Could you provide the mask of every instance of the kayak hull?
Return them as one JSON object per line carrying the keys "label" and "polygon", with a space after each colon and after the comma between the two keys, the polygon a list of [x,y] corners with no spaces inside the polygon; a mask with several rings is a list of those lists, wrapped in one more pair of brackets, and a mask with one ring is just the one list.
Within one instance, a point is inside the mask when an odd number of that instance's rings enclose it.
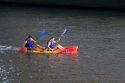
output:
{"label": "kayak hull", "polygon": [[59,49],[59,48],[53,51],[43,50],[46,48],[38,46],[34,46],[33,49],[34,50],[27,50],[26,48],[22,47],[17,49],[18,52],[25,52],[38,53],[77,53],[78,46],[64,46],[64,49]]}

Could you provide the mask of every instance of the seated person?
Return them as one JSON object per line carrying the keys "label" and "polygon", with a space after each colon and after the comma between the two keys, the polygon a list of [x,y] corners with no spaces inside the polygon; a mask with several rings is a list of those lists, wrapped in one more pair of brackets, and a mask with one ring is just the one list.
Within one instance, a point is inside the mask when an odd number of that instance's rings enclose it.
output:
{"label": "seated person", "polygon": [[58,45],[58,41],[56,41],[54,37],[51,37],[47,43],[47,48],[52,51],[56,50],[57,48],[60,49],[64,49],[64,47],[59,44]]}
{"label": "seated person", "polygon": [[28,50],[32,50],[33,49],[33,45],[34,45],[36,41],[34,40],[32,36],[28,36],[24,42],[24,47],[28,48],[26,49]]}

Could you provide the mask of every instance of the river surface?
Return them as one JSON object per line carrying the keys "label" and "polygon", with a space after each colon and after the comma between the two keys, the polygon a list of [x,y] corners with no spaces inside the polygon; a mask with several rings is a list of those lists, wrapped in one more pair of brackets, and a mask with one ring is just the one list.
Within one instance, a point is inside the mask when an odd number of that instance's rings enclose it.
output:
{"label": "river surface", "polygon": [[[45,7],[41,8],[37,7],[27,7],[5,6],[0,6],[0,83],[125,83],[125,25],[125,12],[116,10],[93,9],[57,8]],[[45,46],[48,39],[52,36],[58,38],[66,27],[67,31],[61,39],[60,44],[64,46],[69,45],[79,46],[78,50],[78,54],[77,56],[69,54],[50,55],[44,54],[20,53],[15,50],[20,47],[27,36],[32,35],[35,39],[40,31],[45,31],[47,34],[38,40],[38,44]]]}

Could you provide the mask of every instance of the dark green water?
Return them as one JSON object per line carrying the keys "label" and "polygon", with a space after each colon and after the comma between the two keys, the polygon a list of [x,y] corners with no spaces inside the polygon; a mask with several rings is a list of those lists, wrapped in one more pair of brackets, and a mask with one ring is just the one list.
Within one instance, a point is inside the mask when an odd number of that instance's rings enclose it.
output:
{"label": "dark green water", "polygon": [[27,5],[32,4],[33,5],[37,5],[35,4],[40,5],[52,5],[56,6],[54,5],[63,6],[69,6],[84,7],[91,7],[106,8],[125,8],[125,0],[0,0],[0,3],[3,3],[1,2],[6,3],[10,3],[14,4],[19,3]]}
{"label": "dark green water", "polygon": [[[123,11],[102,10],[80,9],[53,8],[49,8],[19,7],[13,7],[1,6],[0,9],[0,83],[124,83],[125,73],[125,55],[124,57],[125,51],[125,27],[124,29],[125,23],[125,12]],[[31,34],[35,38],[40,31],[46,31],[46,35],[37,42],[45,47],[46,42],[49,38],[49,37],[53,36],[58,38],[60,33],[64,30],[65,27],[68,30],[62,39],[60,43],[63,45],[79,45],[78,53],[79,57],[74,57],[70,55],[65,54],[57,55],[51,55],[51,56],[44,54],[38,54],[40,55],[32,54],[22,54],[15,51],[16,48],[20,47],[23,41],[27,35]]]}

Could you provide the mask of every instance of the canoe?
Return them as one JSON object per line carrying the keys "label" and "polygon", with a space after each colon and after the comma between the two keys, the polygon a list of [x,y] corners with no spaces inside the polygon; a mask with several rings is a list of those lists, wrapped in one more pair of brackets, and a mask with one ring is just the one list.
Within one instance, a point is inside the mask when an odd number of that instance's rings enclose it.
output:
{"label": "canoe", "polygon": [[78,46],[64,46],[64,49],[60,49],[58,48],[55,50],[54,51],[44,50],[46,48],[38,46],[37,45],[33,47],[33,50],[27,50],[26,48],[22,47],[17,49],[18,52],[25,52],[38,53],[77,53]]}

